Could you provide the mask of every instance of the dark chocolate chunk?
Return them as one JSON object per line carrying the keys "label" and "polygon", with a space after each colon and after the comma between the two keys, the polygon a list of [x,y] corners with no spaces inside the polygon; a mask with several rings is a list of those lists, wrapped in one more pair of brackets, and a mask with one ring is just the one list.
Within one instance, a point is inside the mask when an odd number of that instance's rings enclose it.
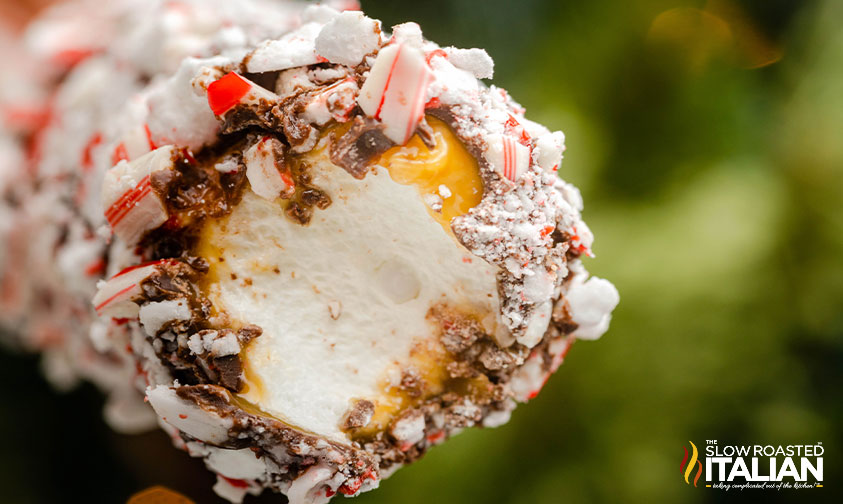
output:
{"label": "dark chocolate chunk", "polygon": [[364,178],[372,161],[395,144],[383,134],[382,126],[374,121],[357,116],[353,121],[351,128],[343,135],[338,138],[334,135],[330,149],[330,154],[332,162],[348,171],[354,177],[360,179]]}

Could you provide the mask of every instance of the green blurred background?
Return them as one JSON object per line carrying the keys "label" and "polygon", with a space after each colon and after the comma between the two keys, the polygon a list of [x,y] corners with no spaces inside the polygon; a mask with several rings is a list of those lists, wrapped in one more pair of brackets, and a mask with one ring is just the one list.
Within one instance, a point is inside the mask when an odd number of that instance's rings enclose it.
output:
{"label": "green blurred background", "polygon": [[[560,175],[581,188],[586,203],[585,218],[596,235],[595,257],[586,264],[594,274],[613,280],[622,295],[609,332],[600,341],[576,343],[567,360],[537,399],[515,411],[511,423],[494,430],[470,429],[382,483],[380,490],[356,498],[359,504],[389,503],[724,502],[728,501],[841,502],[841,443],[843,367],[843,2],[834,0],[670,1],[439,0],[419,2],[363,1],[366,12],[390,25],[410,20],[420,22],[427,37],[445,45],[486,48],[496,62],[496,84],[504,87],[527,108],[529,118],[566,132],[568,148]],[[0,371],[7,393],[0,424],[6,439],[0,446],[2,502],[124,502],[131,492],[162,483],[200,502],[219,502],[208,490],[213,481],[197,461],[171,449],[163,432],[128,438],[108,431],[100,417],[101,398],[89,385],[64,396],[52,392],[37,372],[36,359],[1,355]],[[701,446],[708,438],[736,444],[824,443],[825,489],[727,492],[686,486],[678,470],[688,439]],[[246,502],[278,502],[277,495]]]}

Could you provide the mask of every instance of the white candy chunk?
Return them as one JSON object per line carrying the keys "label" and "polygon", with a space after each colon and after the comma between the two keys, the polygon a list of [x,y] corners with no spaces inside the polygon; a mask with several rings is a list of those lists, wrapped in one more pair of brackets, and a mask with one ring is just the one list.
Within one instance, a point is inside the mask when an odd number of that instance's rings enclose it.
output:
{"label": "white candy chunk", "polygon": [[308,68],[307,71],[308,76],[311,81],[317,84],[324,84],[338,80],[349,76],[350,70],[344,67],[335,66],[326,68],[316,67]]}
{"label": "white candy chunk", "polygon": [[150,179],[153,173],[164,170],[173,169],[177,150],[172,146],[166,146],[155,150],[131,162],[122,161],[106,172],[102,189],[102,196],[105,217],[117,236],[130,245],[134,244],[148,231],[156,228],[168,220],[168,215],[163,202],[157,193],[152,188]]}
{"label": "white candy chunk", "polygon": [[403,43],[418,48],[422,48],[424,42],[420,26],[414,22],[408,22],[393,26],[392,41],[396,43]]}
{"label": "white candy chunk", "polygon": [[293,481],[286,494],[289,504],[326,504],[330,499],[321,491],[323,486],[332,478],[335,471],[324,464],[319,464],[311,467]]}
{"label": "white candy chunk", "polygon": [[330,86],[316,96],[305,108],[301,116],[312,124],[323,125],[332,119],[342,123],[348,121],[350,113],[355,107],[358,88],[354,79],[350,77]]}
{"label": "white candy chunk", "polygon": [[210,346],[210,351],[213,356],[220,357],[231,355],[235,355],[239,353],[241,349],[238,339],[234,333],[229,333],[223,337],[214,339]]}
{"label": "white candy chunk", "polygon": [[523,334],[516,337],[517,341],[526,347],[531,348],[540,342],[547,330],[551,318],[552,308],[552,302],[546,301],[537,307],[533,313],[532,318]]}
{"label": "white candy chunk", "polygon": [[309,78],[307,67],[298,67],[285,70],[280,73],[276,82],[275,91],[279,97],[284,97],[295,94],[303,90],[307,90],[316,86]]}
{"label": "white candy chunk", "polygon": [[552,295],[554,286],[554,277],[542,267],[537,270],[534,270],[534,274],[530,275],[525,275],[524,280],[524,293],[529,303],[538,303],[550,299]]}
{"label": "white candy chunk", "polygon": [[390,430],[390,434],[401,443],[403,447],[408,447],[422,440],[424,436],[424,430],[426,425],[424,415],[420,411],[394,422]]}
{"label": "white candy chunk", "polygon": [[193,354],[198,355],[204,354],[205,350],[202,337],[198,334],[194,334],[189,337],[187,341],[187,345],[189,349]]}
{"label": "white candy chunk", "polygon": [[98,315],[119,318],[132,318],[138,316],[139,310],[138,305],[132,302],[132,298],[141,294],[140,282],[153,273],[159,264],[166,262],[162,260],[144,266],[128,268],[115,275],[107,281],[100,281],[97,287],[98,291],[92,299],[92,303]]}
{"label": "white candy chunk", "polygon": [[148,303],[140,307],[139,314],[139,319],[144,328],[148,336],[155,336],[166,323],[172,321],[185,321],[191,319],[191,311],[186,301],[182,299],[176,300],[168,300]]}
{"label": "white candy chunk", "polygon": [[239,164],[234,158],[228,158],[224,160],[215,164],[214,167],[218,172],[223,173],[231,173],[235,172],[239,170]]}
{"label": "white candy chunk", "polygon": [[200,68],[192,80],[191,84],[194,94],[199,97],[204,97],[207,91],[208,86],[225,75],[223,71],[217,68],[209,67],[205,66]]}
{"label": "white candy chunk", "polygon": [[448,56],[449,61],[456,67],[469,72],[479,79],[489,79],[493,78],[494,62],[484,49],[475,48],[467,49],[461,49],[449,47],[444,49]]}
{"label": "white candy chunk", "polygon": [[253,480],[258,478],[264,474],[266,469],[264,462],[256,456],[255,452],[248,448],[237,450],[231,450],[215,448],[208,448],[210,452],[209,456],[205,458],[205,462],[210,469],[228,478]]}
{"label": "white candy chunk", "polygon": [[366,114],[384,123],[384,135],[402,146],[414,133],[417,126],[423,117],[426,93],[433,76],[421,50],[407,44],[395,44],[385,47],[379,52],[367,79],[361,88],[358,103]]}
{"label": "white candy chunk", "polygon": [[562,160],[562,155],[565,149],[564,143],[565,137],[561,130],[556,132],[548,133],[542,135],[537,138],[534,153],[538,166],[548,172],[556,172]]}
{"label": "white candy chunk", "polygon": [[228,432],[233,423],[232,418],[224,418],[202,409],[193,403],[179,398],[174,390],[164,385],[146,388],[147,398],[158,416],[167,423],[198,440],[212,444],[221,444],[229,439]]}
{"label": "white candy chunk", "polygon": [[296,30],[285,35],[280,39],[267,41],[260,45],[247,58],[247,71],[253,73],[259,73],[315,64],[319,62],[315,46],[315,40],[322,28],[322,23],[309,22],[303,25]]}
{"label": "white candy chunk", "polygon": [[538,353],[533,355],[519,368],[514,373],[510,382],[510,387],[513,393],[513,397],[520,402],[525,402],[537,396],[544,384],[548,376],[546,372],[542,370],[542,357]]}
{"label": "white candy chunk", "polygon": [[362,61],[363,57],[377,49],[380,42],[380,22],[367,17],[362,12],[356,11],[345,11],[332,19],[323,27],[315,41],[316,53],[331,62],[349,66],[356,66]]}
{"label": "white candy chunk", "polygon": [[243,155],[243,159],[246,166],[246,176],[249,181],[253,192],[259,196],[268,200],[274,200],[284,193],[288,193],[293,187],[293,183],[289,176],[285,179],[282,175],[283,159],[280,155],[282,147],[278,140],[270,137],[265,137],[247,149]]}
{"label": "white candy chunk", "polygon": [[592,276],[588,281],[573,283],[565,297],[570,307],[572,320],[580,326],[573,334],[577,339],[594,340],[599,338],[608,329],[612,311],[617,305],[619,301],[619,295],[615,287],[609,281]]}
{"label": "white candy chunk", "polygon": [[487,149],[484,153],[484,157],[489,164],[493,167],[498,174],[514,182],[528,169],[530,162],[530,148],[522,144],[512,136],[504,134],[489,135]]}
{"label": "white candy chunk", "polygon": [[163,82],[153,85],[148,101],[149,111],[148,123],[151,133],[152,141],[157,145],[173,144],[197,151],[204,145],[212,143],[217,140],[217,134],[219,130],[219,123],[209,109],[207,102],[203,97],[197,96],[191,83],[202,67],[225,64],[226,58],[203,59],[187,58],[183,61],[175,75]]}

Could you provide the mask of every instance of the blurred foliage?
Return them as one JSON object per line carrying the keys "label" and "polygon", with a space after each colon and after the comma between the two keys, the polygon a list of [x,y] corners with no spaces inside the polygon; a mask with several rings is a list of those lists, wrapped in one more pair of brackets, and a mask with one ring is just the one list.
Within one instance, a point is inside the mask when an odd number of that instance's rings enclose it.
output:
{"label": "blurred foliage", "polygon": [[[423,2],[370,1],[363,8],[388,26],[410,20],[420,22],[426,36],[444,45],[486,48],[496,61],[496,84],[507,88],[528,110],[528,117],[566,133],[568,149],[560,176],[581,187],[586,204],[585,217],[597,238],[589,270],[616,283],[622,297],[609,333],[598,342],[579,342],[540,396],[516,411],[510,424],[494,430],[470,429],[382,483],[380,490],[358,497],[356,503],[724,502],[761,496],[688,487],[678,473],[686,441],[749,444],[824,443],[826,488],[763,495],[764,500],[789,502],[840,501],[843,353],[843,3],[835,0],[697,1],[430,0]],[[103,452],[97,467],[113,464],[114,470],[96,478],[115,502],[146,486],[164,483],[206,503],[211,478],[193,461],[162,448],[168,441],[161,432],[137,439],[108,434],[92,413],[96,399],[89,387],[76,394],[88,409],[48,396],[42,384],[23,387],[40,391],[38,400],[19,392],[12,398],[49,417],[49,404],[67,408],[74,430],[64,430],[62,443],[31,438],[56,421],[36,420],[19,440],[2,448],[2,460],[15,458],[25,440],[48,459],[85,441]],[[64,491],[90,492],[94,482],[68,478],[62,490],[38,489],[34,475],[20,467],[0,480],[22,496],[12,502],[55,502]],[[3,356],[3,368],[39,381],[34,371]],[[27,429],[4,414],[3,428]],[[53,474],[55,461],[42,474]]]}

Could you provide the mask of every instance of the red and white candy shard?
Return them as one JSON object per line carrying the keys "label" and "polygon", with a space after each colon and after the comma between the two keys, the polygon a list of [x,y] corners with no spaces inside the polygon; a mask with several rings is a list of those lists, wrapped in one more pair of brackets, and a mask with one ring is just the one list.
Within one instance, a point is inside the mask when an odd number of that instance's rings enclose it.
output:
{"label": "red and white candy shard", "polygon": [[275,94],[257,85],[245,78],[235,73],[231,72],[208,85],[207,94],[208,104],[215,115],[223,116],[239,104],[257,104],[262,100],[277,101],[279,97]]}
{"label": "red and white candy shard", "polygon": [[279,140],[266,136],[244,151],[243,158],[246,168],[246,176],[254,193],[263,198],[273,200],[283,195],[289,197],[294,187],[294,183],[288,172],[285,171],[283,158],[277,156],[282,152],[283,146]]}
{"label": "red and white candy shard", "polygon": [[355,101],[358,91],[358,86],[351,76],[330,86],[318,94],[305,108],[302,117],[312,124],[323,125],[333,119],[339,122],[346,122],[355,106]]}
{"label": "red and white candy shard", "polygon": [[157,228],[167,221],[168,215],[161,197],[152,189],[151,176],[156,172],[173,169],[177,149],[173,146],[165,146],[148,153],[131,162],[121,161],[106,172],[102,190],[102,199],[105,210],[105,217],[116,235],[127,244],[135,244],[147,231]]}
{"label": "red and white candy shard", "polygon": [[380,51],[370,72],[360,91],[357,101],[363,111],[368,115],[383,122],[385,136],[400,145],[405,144],[414,133],[423,116],[428,85],[433,80],[433,75],[425,60],[424,53],[418,48],[405,43],[396,43],[385,47]]}
{"label": "red and white candy shard", "polygon": [[107,281],[99,281],[97,288],[97,292],[93,298],[92,303],[98,315],[119,318],[133,318],[138,316],[139,306],[132,300],[142,293],[141,282],[147,278],[156,270],[159,265],[169,262],[175,262],[170,260],[159,260],[145,265],[128,267],[115,275]]}
{"label": "red and white candy shard", "polygon": [[514,182],[518,180],[523,173],[527,170],[530,164],[531,158],[530,148],[522,144],[515,138],[506,134],[489,135],[487,149],[484,154],[485,159],[495,170],[500,175]]}

